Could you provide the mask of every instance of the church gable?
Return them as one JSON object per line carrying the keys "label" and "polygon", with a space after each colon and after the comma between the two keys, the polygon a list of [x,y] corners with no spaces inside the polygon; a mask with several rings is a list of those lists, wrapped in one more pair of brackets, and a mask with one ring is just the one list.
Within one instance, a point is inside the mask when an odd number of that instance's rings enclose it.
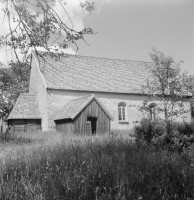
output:
{"label": "church gable", "polygon": [[35,56],[32,56],[31,59],[31,65],[30,80],[29,89],[29,93],[35,94],[38,93],[39,85],[41,85],[46,89],[47,87],[44,77],[40,71],[39,64],[39,63]]}
{"label": "church gable", "polygon": [[110,128],[110,123],[113,118],[105,108],[100,101],[94,94],[86,96],[70,101],[67,105],[65,105],[61,112],[60,111],[56,117],[55,116],[56,130],[58,131],[66,133],[90,134],[103,133],[109,133],[111,129]]}

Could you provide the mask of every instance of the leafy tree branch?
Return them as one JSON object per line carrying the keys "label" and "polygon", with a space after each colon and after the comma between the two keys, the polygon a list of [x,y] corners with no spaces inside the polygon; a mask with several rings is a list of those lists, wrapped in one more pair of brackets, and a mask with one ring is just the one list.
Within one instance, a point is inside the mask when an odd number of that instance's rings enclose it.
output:
{"label": "leafy tree branch", "polygon": [[[85,28],[79,31],[75,30],[74,25],[65,7],[68,3],[68,1],[62,0],[0,0],[0,4],[2,5],[2,10],[4,13],[4,20],[7,20],[9,27],[9,33],[6,35],[0,35],[0,47],[6,46],[14,50],[15,55],[19,62],[18,52],[26,56],[30,48],[36,49],[35,50],[38,55],[37,47],[42,47],[46,50],[51,53],[50,46],[54,44],[58,44],[59,48],[64,49],[73,44],[75,45],[78,51],[77,41],[82,40],[85,42],[84,36],[94,34],[93,30],[90,28]],[[87,1],[81,2],[83,1],[78,0],[80,3],[80,8],[84,11],[91,13],[94,9],[94,4]],[[69,25],[62,20],[55,9],[56,4],[60,6],[63,10],[64,14],[69,20]]]}
{"label": "leafy tree branch", "polygon": [[191,95],[185,82],[188,77],[186,72],[181,73],[180,69],[181,61],[177,64],[171,56],[165,56],[163,52],[158,51],[154,48],[152,53],[150,53],[151,60],[153,61],[153,68],[149,71],[151,71],[151,76],[150,78],[143,87],[142,92],[147,95],[147,99],[144,103],[142,109],[149,110],[149,105],[154,102],[158,105],[155,107],[156,111],[157,117],[164,120],[166,124],[170,121],[174,121],[178,117],[182,116],[186,113],[190,111],[185,105]]}

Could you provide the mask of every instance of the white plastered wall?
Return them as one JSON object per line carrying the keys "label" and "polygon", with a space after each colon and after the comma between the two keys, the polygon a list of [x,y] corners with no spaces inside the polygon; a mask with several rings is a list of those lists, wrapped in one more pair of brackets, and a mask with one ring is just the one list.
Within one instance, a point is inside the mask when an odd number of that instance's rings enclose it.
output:
{"label": "white plastered wall", "polygon": [[[113,117],[114,119],[111,123],[111,128],[113,131],[116,130],[131,130],[135,126],[135,122],[139,121],[142,117],[142,113],[138,111],[137,107],[142,105],[144,100],[146,100],[146,97],[141,95],[126,94],[122,94],[104,93],[97,92],[95,94],[103,104]],[[70,101],[77,98],[88,95],[94,93],[92,92],[71,91],[59,90],[54,90],[48,89],[48,94],[47,92],[48,98],[48,109],[49,129],[55,129],[55,126],[54,119],[58,112]],[[121,123],[118,119],[118,105],[121,101],[122,102],[126,103],[126,121]],[[191,118],[190,112],[184,115],[184,120],[189,121]],[[190,105],[187,101],[185,104],[185,108],[190,108]],[[178,121],[182,120],[183,115],[181,118],[179,116]],[[136,105],[136,107],[135,107],[131,105]],[[156,103],[157,105],[157,101],[155,101]]]}
{"label": "white plastered wall", "polygon": [[37,100],[39,111],[41,115],[42,119],[41,120],[42,131],[48,131],[48,110],[47,97],[46,84],[38,66],[38,61],[36,61],[32,56],[31,66],[30,83],[29,89],[29,93],[36,94],[37,94]]}

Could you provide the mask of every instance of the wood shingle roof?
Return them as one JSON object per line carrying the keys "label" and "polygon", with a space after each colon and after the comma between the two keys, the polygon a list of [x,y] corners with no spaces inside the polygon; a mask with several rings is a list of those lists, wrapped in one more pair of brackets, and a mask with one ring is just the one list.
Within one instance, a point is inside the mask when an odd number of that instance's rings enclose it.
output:
{"label": "wood shingle roof", "polygon": [[6,120],[13,119],[39,119],[41,118],[38,109],[36,102],[36,95],[33,94],[21,93],[16,102],[13,109],[10,113],[6,119]]}
{"label": "wood shingle roof", "polygon": [[66,119],[70,118],[73,119],[93,100],[95,100],[98,104],[111,120],[113,120],[113,117],[111,115],[103,105],[97,97],[93,94],[91,95],[85,96],[71,101],[65,105],[65,107],[59,112],[55,118],[55,120]]}
{"label": "wood shingle roof", "polygon": [[141,94],[142,85],[146,83],[145,82],[151,75],[150,71],[153,67],[153,63],[149,62],[122,60],[101,58],[81,56],[73,55],[69,55],[61,56],[60,59],[56,59],[48,54],[44,54],[44,59],[40,57],[38,58],[35,56],[38,61],[41,73],[42,73],[48,88],[52,89],[73,90],[99,92],[127,93]]}

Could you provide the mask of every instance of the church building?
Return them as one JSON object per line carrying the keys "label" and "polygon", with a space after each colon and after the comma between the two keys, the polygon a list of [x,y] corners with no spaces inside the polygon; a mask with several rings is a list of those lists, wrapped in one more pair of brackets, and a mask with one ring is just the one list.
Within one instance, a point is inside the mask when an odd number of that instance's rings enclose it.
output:
{"label": "church building", "polygon": [[[148,96],[142,94],[142,87],[150,77],[151,71],[154,67],[154,63],[150,62],[135,61],[103,58],[91,57],[74,55],[58,54],[52,56],[47,53],[41,53],[38,58],[32,51],[31,64],[31,70],[29,92],[28,94],[21,94],[7,119],[12,131],[14,132],[23,131],[33,131],[40,130],[44,131],[55,130],[62,132],[67,132],[83,134],[86,133],[91,134],[115,131],[129,131],[135,126],[134,122],[140,120],[141,114],[134,105],[141,106]],[[190,120],[192,115],[188,112],[184,119]],[[185,101],[186,107],[190,108],[190,103]]]}

